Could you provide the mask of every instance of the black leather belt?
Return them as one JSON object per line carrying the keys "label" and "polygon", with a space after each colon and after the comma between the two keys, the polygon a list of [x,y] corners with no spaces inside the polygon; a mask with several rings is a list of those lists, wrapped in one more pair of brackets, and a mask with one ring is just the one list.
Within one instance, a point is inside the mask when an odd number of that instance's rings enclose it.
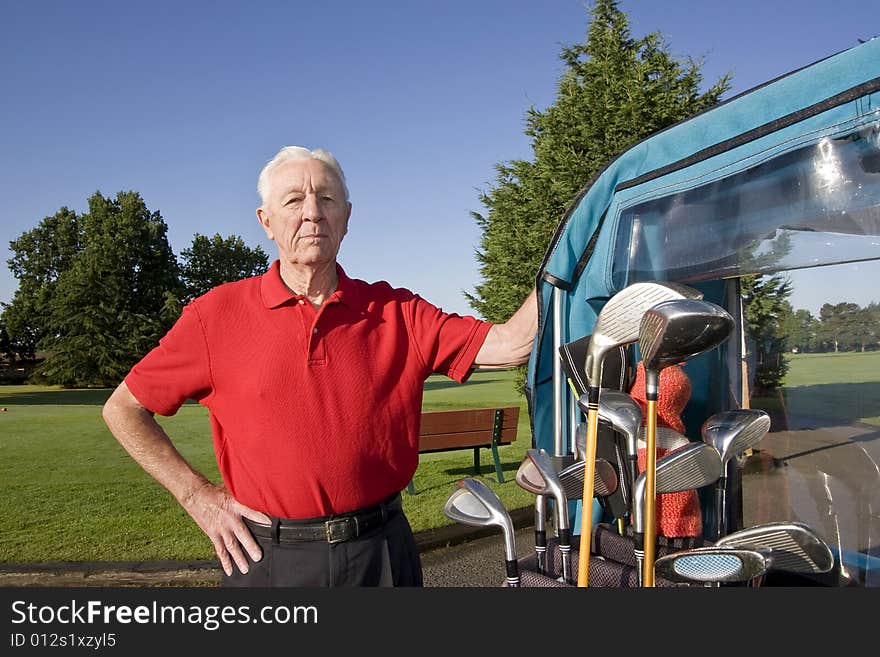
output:
{"label": "black leather belt", "polygon": [[272,524],[260,524],[243,517],[244,521],[255,537],[285,543],[293,543],[307,541],[325,541],[329,543],[336,543],[354,539],[370,531],[383,526],[393,512],[401,509],[401,499],[398,493],[376,505],[351,512],[324,517],[301,520],[294,520],[273,518]]}

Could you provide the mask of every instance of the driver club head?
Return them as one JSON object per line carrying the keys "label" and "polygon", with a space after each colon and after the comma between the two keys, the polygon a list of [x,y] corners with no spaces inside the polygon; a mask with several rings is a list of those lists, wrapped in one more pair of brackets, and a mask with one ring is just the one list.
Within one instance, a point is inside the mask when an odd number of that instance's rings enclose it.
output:
{"label": "driver club head", "polygon": [[659,370],[682,362],[713,349],[728,339],[734,327],[734,321],[731,315],[719,305],[700,299],[674,299],[656,304],[644,313],[639,329],[639,347],[646,372]]}

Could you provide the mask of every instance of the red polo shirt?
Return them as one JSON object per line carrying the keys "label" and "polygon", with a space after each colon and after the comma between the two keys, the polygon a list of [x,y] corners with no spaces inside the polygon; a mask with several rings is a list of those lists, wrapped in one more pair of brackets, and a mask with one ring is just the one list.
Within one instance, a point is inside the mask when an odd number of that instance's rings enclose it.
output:
{"label": "red polo shirt", "polygon": [[491,325],[472,317],[446,313],[407,290],[348,278],[338,265],[338,288],[319,310],[287,288],[281,278],[277,259],[265,275],[223,285],[189,303],[175,325],[124,379],[130,391],[146,409],[161,415],[173,415],[188,398],[209,408],[213,442],[219,468],[228,491],[243,504],[277,517],[304,518],[344,512],[370,505],[405,487],[416,471],[423,383],[432,372],[441,373],[459,382],[466,380]]}

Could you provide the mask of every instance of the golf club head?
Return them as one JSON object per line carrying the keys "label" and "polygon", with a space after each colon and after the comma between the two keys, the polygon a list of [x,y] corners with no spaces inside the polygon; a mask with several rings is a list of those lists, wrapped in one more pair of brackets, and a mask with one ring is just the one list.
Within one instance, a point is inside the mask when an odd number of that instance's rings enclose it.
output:
{"label": "golf club head", "polygon": [[601,368],[604,355],[612,348],[635,342],[639,339],[639,329],[643,314],[650,308],[663,301],[679,299],[702,299],[703,294],[694,288],[680,284],[662,281],[650,281],[631,284],[613,295],[605,304],[598,314],[587,350],[585,362],[585,370],[591,386],[598,386],[601,379]]}
{"label": "golf club head", "polygon": [[536,495],[552,496],[556,501],[559,527],[568,528],[567,497],[562,485],[559,474],[554,468],[549,456],[544,449],[528,449],[517,471],[515,479],[517,484],[522,488]]}
{"label": "golf club head", "polygon": [[466,478],[459,481],[455,489],[450,495],[444,506],[443,512],[449,519],[463,524],[480,527],[493,526],[501,528],[504,536],[506,558],[508,562],[517,560],[514,538],[514,529],[510,515],[497,495],[481,481],[473,478]]}
{"label": "golf club head", "polygon": [[763,548],[770,550],[770,562],[773,569],[789,572],[818,574],[828,572],[834,567],[834,557],[828,545],[808,525],[799,522],[781,521],[758,525],[729,534],[716,541],[715,546]]}
{"label": "golf club head", "polygon": [[[691,443],[689,438],[672,428],[664,426],[656,426],[656,432],[655,445],[656,449],[673,450]],[[640,427],[638,435],[638,443],[640,447],[645,447],[647,427]]]}
{"label": "golf club head", "polygon": [[[602,390],[600,397],[598,415],[600,420],[610,425],[625,437],[625,442],[628,455],[637,454],[637,440],[643,421],[643,414],[640,406],[629,394],[618,390]],[[579,404],[583,408],[579,400]]]}
{"label": "golf club head", "polygon": [[[689,442],[688,444],[673,450],[656,460],[655,489],[656,494],[670,493],[700,488],[715,483],[721,475],[721,460],[715,449],[701,442]],[[634,507],[633,528],[636,533],[644,533],[644,516],[646,473],[642,471],[637,478],[633,490],[633,501]]]}
{"label": "golf club head", "polygon": [[646,373],[680,363],[715,348],[728,339],[734,327],[734,319],[722,306],[703,300],[702,299],[676,299],[660,302],[649,309],[643,314],[638,333],[639,346]]}
{"label": "golf club head", "polygon": [[[611,495],[617,490],[619,483],[617,472],[613,465],[605,459],[597,459],[595,463],[594,480],[594,487],[593,491],[595,497],[603,497]],[[583,494],[583,479],[585,470],[583,459],[573,463],[560,471],[559,477],[568,500],[580,499]]]}
{"label": "golf club head", "polygon": [[746,582],[765,574],[770,567],[770,563],[764,551],[753,548],[728,547],[699,548],[674,553],[659,557],[654,563],[655,575],[677,583],[702,584],[732,582]]}
{"label": "golf club head", "polygon": [[741,454],[761,441],[769,430],[771,423],[768,413],[759,409],[734,409],[717,413],[709,417],[703,424],[701,428],[702,440],[716,449],[721,457],[722,466],[726,466],[730,459]]}

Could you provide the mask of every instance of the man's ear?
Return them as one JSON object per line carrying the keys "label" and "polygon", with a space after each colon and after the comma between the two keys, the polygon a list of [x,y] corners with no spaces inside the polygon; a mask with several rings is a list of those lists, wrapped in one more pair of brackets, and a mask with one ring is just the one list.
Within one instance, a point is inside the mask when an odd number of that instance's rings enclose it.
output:
{"label": "man's ear", "polygon": [[274,241],[274,236],[271,229],[269,221],[269,217],[265,210],[261,207],[256,209],[256,214],[258,221],[266,234],[267,238]]}

